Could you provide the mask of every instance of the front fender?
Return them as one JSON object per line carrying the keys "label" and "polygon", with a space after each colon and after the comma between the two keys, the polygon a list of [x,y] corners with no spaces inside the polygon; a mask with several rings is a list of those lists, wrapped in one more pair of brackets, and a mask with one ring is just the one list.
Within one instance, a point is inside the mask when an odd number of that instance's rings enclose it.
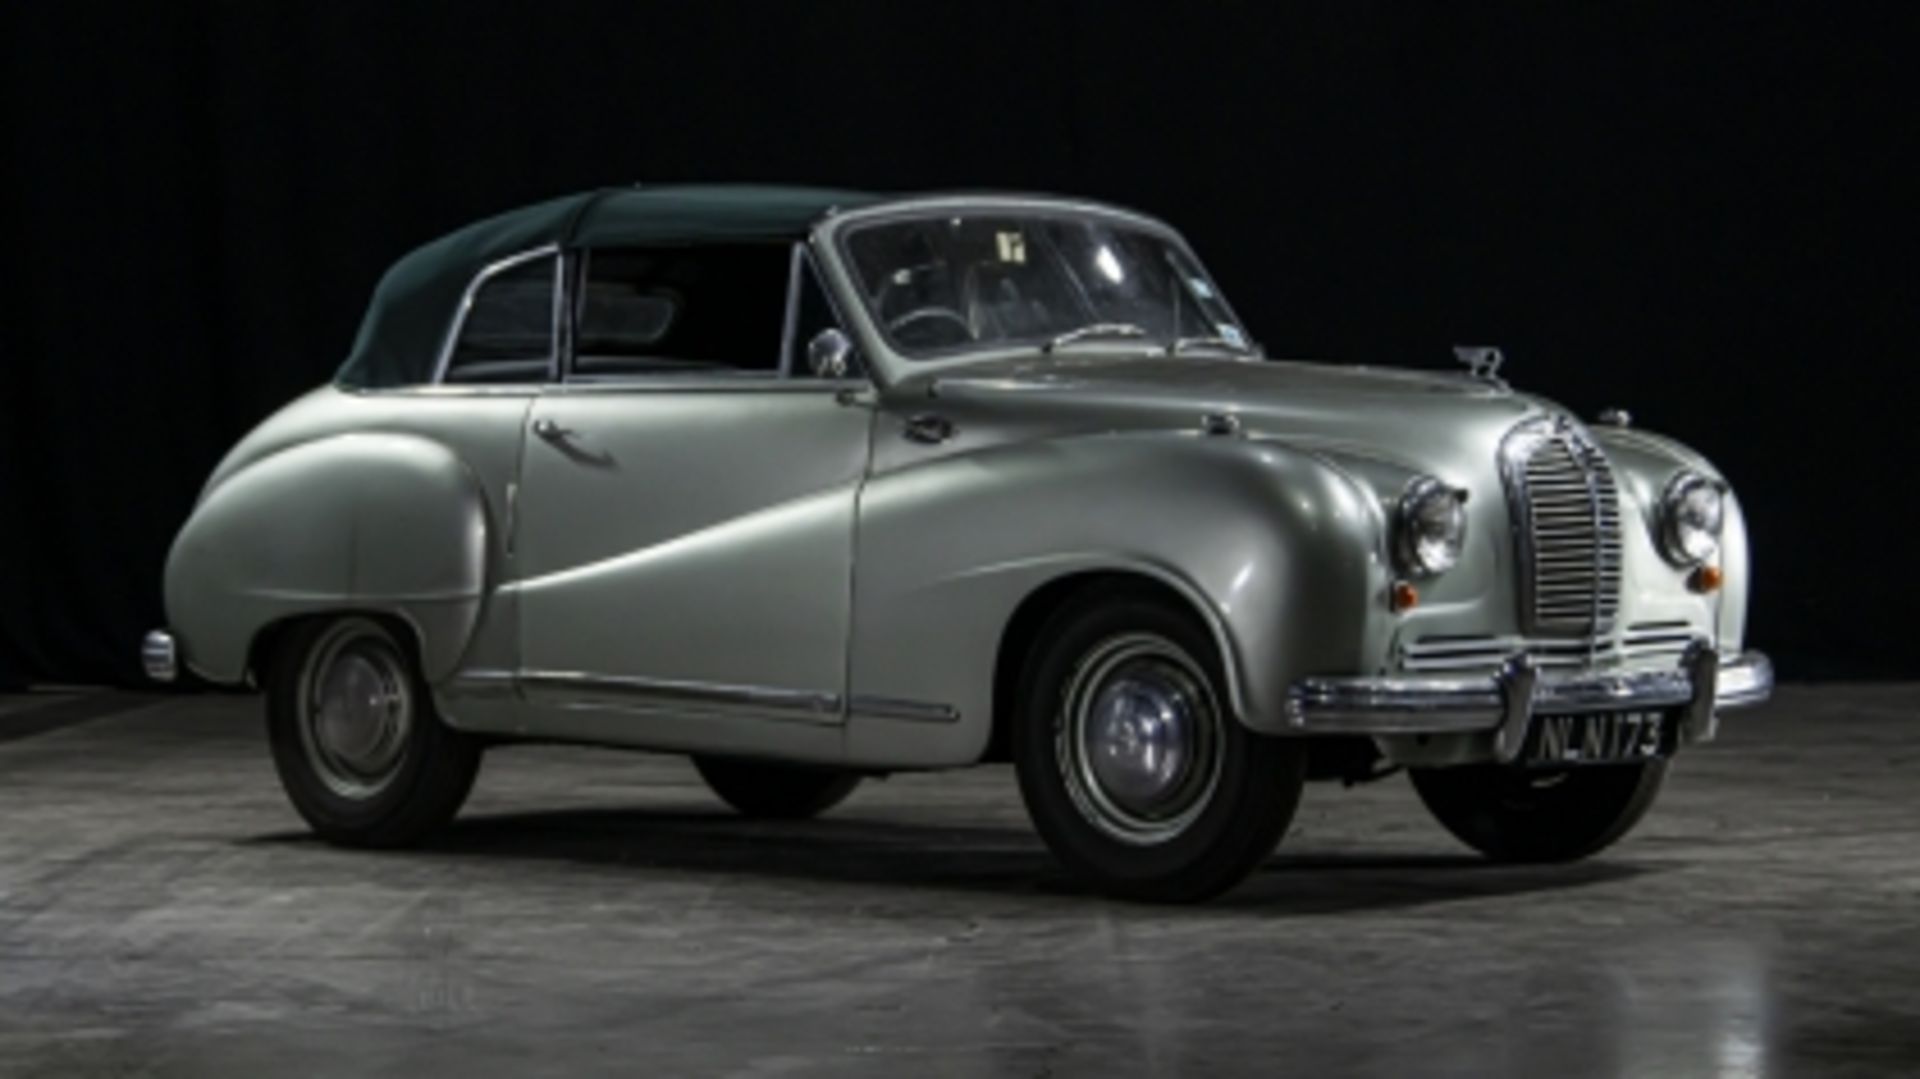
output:
{"label": "front fender", "polygon": [[[1672,438],[1640,429],[1599,427],[1592,432],[1608,451],[1623,489],[1635,507],[1647,550],[1653,553],[1661,495],[1670,479],[1682,469],[1689,469],[1724,484],[1727,493],[1718,564],[1723,572],[1723,586],[1711,598],[1694,598],[1694,602],[1710,605],[1716,643],[1723,652],[1736,653],[1743,649],[1751,583],[1749,537],[1743,510],[1728,481],[1715,465],[1697,451]],[[1687,571],[1677,569],[1655,556],[1644,559],[1648,568],[1640,579],[1659,583],[1670,593],[1685,593]]]}
{"label": "front fender", "polygon": [[433,681],[452,671],[477,622],[484,593],[488,518],[484,494],[468,469],[444,445],[406,434],[350,433],[304,442],[260,458],[219,477],[204,495],[172,547],[164,579],[168,617],[189,666],[208,680],[232,684],[245,677],[251,643],[263,628],[290,616],[347,608],[382,611],[404,618],[418,630],[424,674]]}
{"label": "front fender", "polygon": [[[1388,574],[1379,557],[1379,514],[1360,487],[1315,455],[1272,443],[1177,432],[1122,432],[1004,444],[875,475],[863,493],[860,507],[851,684],[856,706],[848,737],[851,757],[931,765],[974,761],[985,751],[993,726],[993,685],[1000,638],[1019,603],[1051,581],[1086,572],[1131,572],[1158,579],[1187,596],[1216,633],[1236,714],[1252,729],[1284,730],[1286,690],[1297,675],[1351,666],[1367,637],[1372,600],[1384,591]],[[858,714],[861,699],[916,700],[955,709],[959,719],[936,732]]]}

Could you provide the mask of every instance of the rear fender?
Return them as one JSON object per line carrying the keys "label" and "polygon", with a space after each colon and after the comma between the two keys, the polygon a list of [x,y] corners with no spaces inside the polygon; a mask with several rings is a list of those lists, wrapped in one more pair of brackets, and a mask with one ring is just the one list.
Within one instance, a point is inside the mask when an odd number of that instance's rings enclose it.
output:
{"label": "rear fender", "polygon": [[235,683],[245,678],[251,644],[263,629],[292,617],[345,609],[384,612],[406,620],[418,633],[423,670],[431,682],[453,671],[477,624],[485,591],[488,514],[484,492],[466,466],[446,446],[406,434],[350,433],[305,442],[253,461],[222,477],[204,496],[173,545],[164,580],[169,619],[189,667],[212,682]]}

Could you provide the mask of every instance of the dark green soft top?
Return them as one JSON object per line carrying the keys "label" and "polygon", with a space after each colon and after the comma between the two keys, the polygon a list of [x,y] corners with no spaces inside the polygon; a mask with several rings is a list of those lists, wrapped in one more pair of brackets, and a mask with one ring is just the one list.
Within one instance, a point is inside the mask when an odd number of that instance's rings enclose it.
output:
{"label": "dark green soft top", "polygon": [[456,306],[469,283],[480,270],[499,259],[550,244],[563,247],[620,246],[724,240],[799,239],[832,209],[848,209],[878,201],[874,194],[831,189],[745,185],[691,185],[608,189],[562,197],[483,220],[423,246],[401,258],[380,281],[349,356],[336,375],[337,384],[359,389],[428,382]]}

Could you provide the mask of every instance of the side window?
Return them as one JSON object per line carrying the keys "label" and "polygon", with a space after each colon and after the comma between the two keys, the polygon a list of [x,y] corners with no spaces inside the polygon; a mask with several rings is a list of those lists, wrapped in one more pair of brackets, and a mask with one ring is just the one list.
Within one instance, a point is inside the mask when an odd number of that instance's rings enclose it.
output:
{"label": "side window", "polygon": [[473,296],[447,366],[445,381],[455,383],[543,382],[548,376],[554,351],[556,255],[547,255],[516,264],[487,277]]}
{"label": "side window", "polygon": [[772,243],[731,243],[642,249],[598,249],[587,253],[577,304],[573,373],[586,379],[644,375],[673,374],[778,376],[781,365],[781,346],[789,278],[789,245]]}

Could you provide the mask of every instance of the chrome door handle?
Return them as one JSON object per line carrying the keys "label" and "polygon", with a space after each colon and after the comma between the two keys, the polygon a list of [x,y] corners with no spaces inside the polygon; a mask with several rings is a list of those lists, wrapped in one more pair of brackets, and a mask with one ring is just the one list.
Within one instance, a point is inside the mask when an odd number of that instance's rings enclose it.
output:
{"label": "chrome door handle", "polygon": [[592,450],[582,446],[579,432],[564,427],[552,419],[543,417],[534,420],[530,427],[533,433],[554,448],[556,452],[578,464],[600,468],[615,468],[615,459],[611,452],[605,449]]}
{"label": "chrome door handle", "polygon": [[955,425],[944,417],[932,414],[919,414],[908,418],[905,423],[903,434],[909,440],[925,444],[938,444],[951,438],[956,432]]}

